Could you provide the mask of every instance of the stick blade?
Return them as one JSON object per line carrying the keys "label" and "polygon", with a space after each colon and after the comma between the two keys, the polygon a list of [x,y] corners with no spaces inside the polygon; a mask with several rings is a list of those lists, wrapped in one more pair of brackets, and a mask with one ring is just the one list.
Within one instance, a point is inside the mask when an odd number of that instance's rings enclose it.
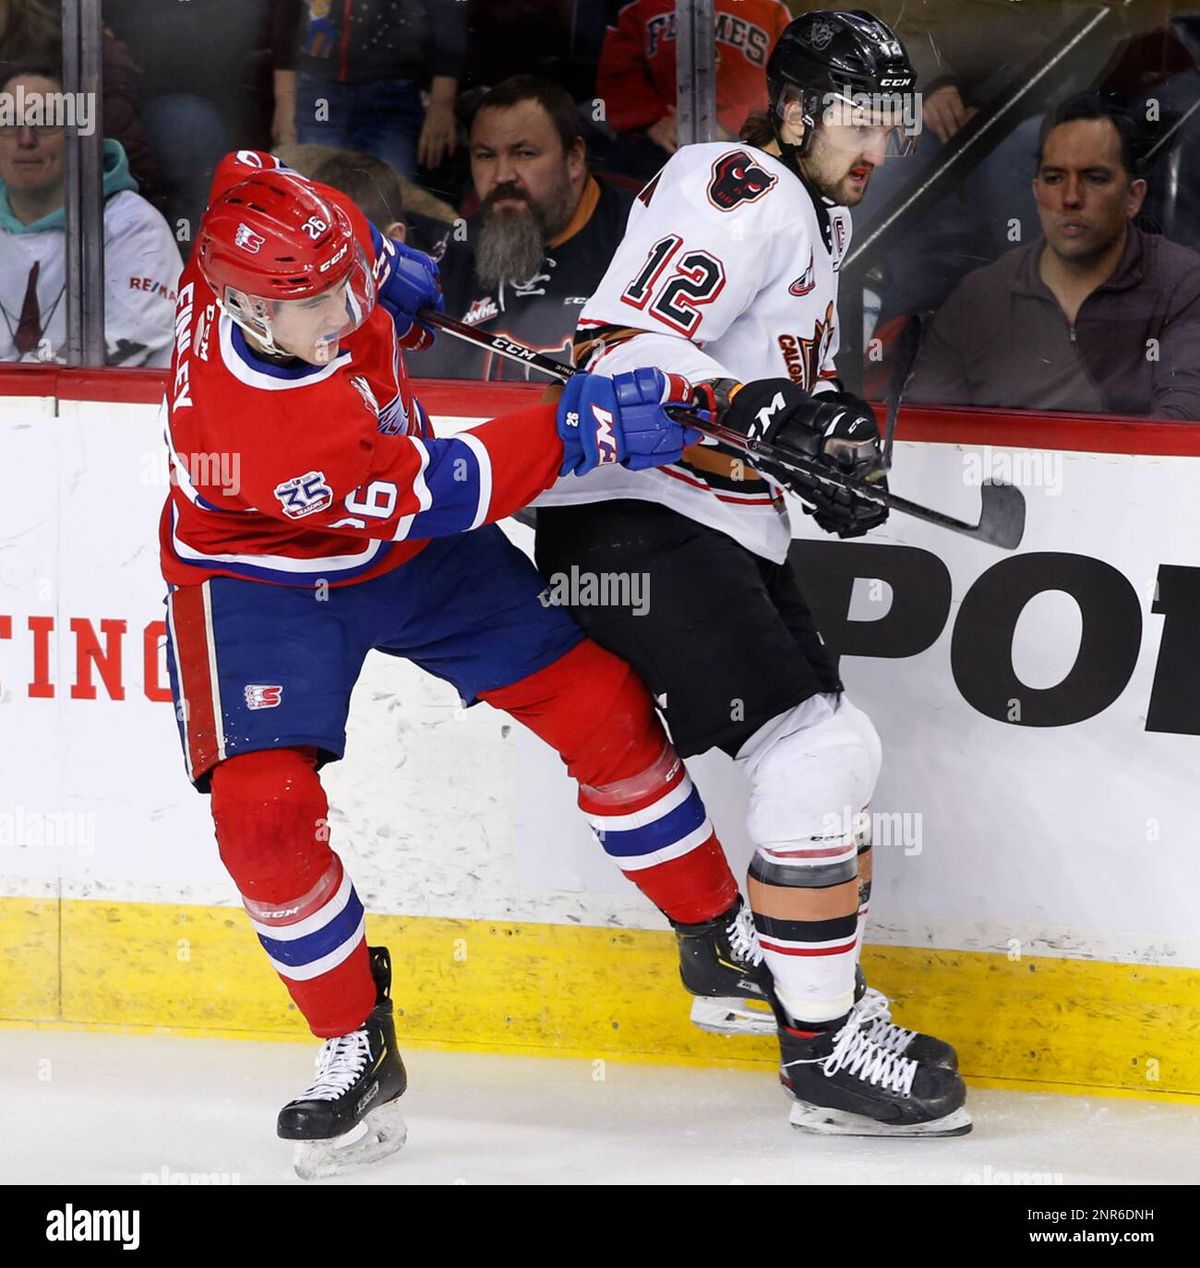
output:
{"label": "stick blade", "polygon": [[1024,534],[1026,514],[1026,505],[1024,496],[1018,488],[1008,484],[985,481],[981,486],[982,507],[979,525],[976,534],[979,538],[1003,549],[1014,550],[1020,545]]}

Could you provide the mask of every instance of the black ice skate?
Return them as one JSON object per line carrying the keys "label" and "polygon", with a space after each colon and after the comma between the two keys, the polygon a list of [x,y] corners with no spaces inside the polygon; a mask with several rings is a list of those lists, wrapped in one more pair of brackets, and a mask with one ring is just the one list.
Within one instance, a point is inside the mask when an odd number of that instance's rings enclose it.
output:
{"label": "black ice skate", "polygon": [[793,1126],[812,1133],[866,1136],[954,1136],[967,1134],[973,1125],[965,1107],[965,1086],[956,1071],[924,1064],[886,1050],[867,1038],[857,1013],[852,1011],[840,1029],[820,1032],[808,1038],[787,1027],[780,1027],[781,1063],[780,1079],[795,1101],[789,1118]]}
{"label": "black ice skate", "polygon": [[281,1138],[296,1141],[294,1164],[298,1176],[307,1180],[322,1178],[384,1158],[402,1148],[408,1131],[397,1105],[407,1086],[406,1072],[396,1045],[390,989],[391,981],[390,955],[386,947],[370,947],[370,966],[377,988],[377,1004],[361,1027],[349,1034],[326,1040],[316,1060],[317,1079],[306,1091],[279,1111],[277,1131]]}
{"label": "black ice skate", "polygon": [[855,1011],[858,1015],[859,1023],[867,1038],[886,1050],[927,1065],[938,1066],[951,1070],[958,1070],[957,1051],[949,1044],[930,1035],[906,1029],[891,1021],[890,1001],[879,991],[866,985],[860,968],[856,975]]}
{"label": "black ice skate", "polygon": [[706,922],[695,924],[672,923],[679,945],[681,981],[694,998],[690,1018],[697,1027],[717,1034],[775,1033],[778,1025],[770,1003],[772,980],[763,958],[751,912],[740,896],[729,910]]}

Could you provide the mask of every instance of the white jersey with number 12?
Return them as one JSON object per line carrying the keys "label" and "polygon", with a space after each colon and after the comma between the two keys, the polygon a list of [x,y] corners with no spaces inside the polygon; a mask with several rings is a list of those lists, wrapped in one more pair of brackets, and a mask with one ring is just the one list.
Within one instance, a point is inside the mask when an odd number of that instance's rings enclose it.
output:
{"label": "white jersey with number 12", "polygon": [[[744,143],[693,144],[678,151],[640,193],[630,214],[626,233],[599,287],[582,311],[575,343],[586,369],[609,375],[649,365],[685,375],[694,382],[712,378],[753,379],[786,377],[811,392],[832,388],[837,345],[837,271],[849,245],[851,225],[848,209],[816,201],[798,177],[778,159]],[[637,472],[602,466],[585,477],[566,476],[537,500],[540,506],[634,497],[657,502],[726,533],[757,554],[781,563],[791,537],[786,508],[777,489],[734,460],[726,472],[712,448],[695,446],[678,463],[654,470]]]}

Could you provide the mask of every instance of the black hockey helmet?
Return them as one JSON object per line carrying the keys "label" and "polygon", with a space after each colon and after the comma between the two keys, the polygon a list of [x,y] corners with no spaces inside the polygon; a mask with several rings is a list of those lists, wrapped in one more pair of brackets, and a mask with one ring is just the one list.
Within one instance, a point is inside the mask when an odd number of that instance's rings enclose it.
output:
{"label": "black hockey helmet", "polygon": [[776,129],[782,117],[784,101],[789,88],[803,101],[806,141],[820,116],[820,102],[831,93],[845,98],[865,94],[899,100],[915,93],[917,76],[900,39],[884,22],[865,10],[808,12],[793,20],[782,32],[768,60],[766,73],[771,118]]}

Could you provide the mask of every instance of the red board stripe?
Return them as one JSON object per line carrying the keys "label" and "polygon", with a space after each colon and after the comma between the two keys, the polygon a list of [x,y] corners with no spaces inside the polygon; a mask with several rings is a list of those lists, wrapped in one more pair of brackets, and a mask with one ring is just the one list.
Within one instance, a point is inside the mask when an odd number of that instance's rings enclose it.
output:
{"label": "red board stripe", "polygon": [[3,368],[0,372],[0,396],[47,396],[70,400],[158,404],[164,395],[167,374],[161,369],[66,369],[62,367],[23,364]]}
{"label": "red board stripe", "polygon": [[[912,405],[902,408],[896,433],[899,440],[947,444],[990,445],[1032,449],[1161,456],[1200,456],[1200,423],[1149,420],[1100,415],[1044,414],[1030,412],[959,407],[938,408]],[[0,396],[52,396],[72,400],[158,404],[165,390],[166,371],[149,369],[68,369],[56,366],[22,365],[0,368]],[[429,414],[485,419],[539,403],[553,384],[542,382],[485,385],[465,381],[417,379],[413,386]]]}

